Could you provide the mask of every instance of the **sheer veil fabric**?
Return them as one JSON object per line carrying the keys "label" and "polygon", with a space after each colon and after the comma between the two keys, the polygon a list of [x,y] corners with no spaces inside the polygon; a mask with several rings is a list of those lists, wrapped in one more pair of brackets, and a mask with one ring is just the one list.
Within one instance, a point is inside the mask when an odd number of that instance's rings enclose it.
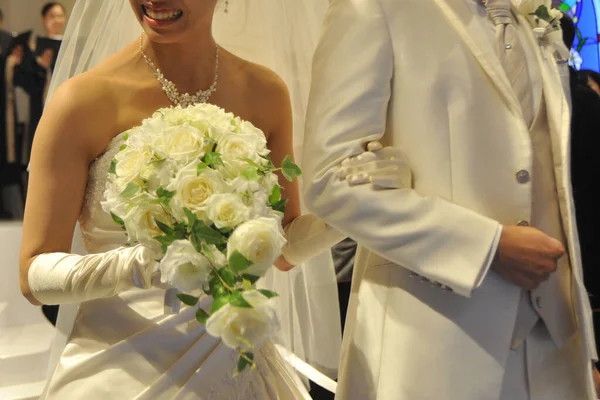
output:
{"label": "sheer veil fabric", "polygon": [[[217,43],[238,56],[273,69],[287,83],[292,101],[294,116],[294,149],[297,161],[301,164],[305,112],[310,82],[311,59],[329,0],[232,0],[226,13],[219,7],[215,14],[213,30]],[[274,269],[258,284],[280,293],[279,310],[282,327],[277,341],[297,356],[332,378],[336,378],[341,339],[340,317],[335,274],[331,256],[329,252],[317,256],[286,274]],[[78,0],[70,17],[49,91],[49,99],[61,84],[70,78],[86,71],[134,41],[142,32],[127,0]],[[53,370],[66,343],[74,322],[76,307],[63,306],[59,315],[57,336],[52,351],[49,369]],[[72,252],[79,254],[85,254],[78,225],[75,231]]]}

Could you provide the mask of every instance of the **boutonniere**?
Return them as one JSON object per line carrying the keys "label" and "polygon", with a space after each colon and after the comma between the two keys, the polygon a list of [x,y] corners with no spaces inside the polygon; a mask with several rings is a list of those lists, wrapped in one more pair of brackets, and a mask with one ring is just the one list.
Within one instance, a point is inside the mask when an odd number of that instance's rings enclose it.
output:
{"label": "boutonniere", "polygon": [[541,5],[534,11],[529,14],[530,18],[533,22],[534,32],[538,39],[542,40],[553,32],[561,31],[560,19],[562,18],[563,14],[559,9],[546,6],[547,5]]}

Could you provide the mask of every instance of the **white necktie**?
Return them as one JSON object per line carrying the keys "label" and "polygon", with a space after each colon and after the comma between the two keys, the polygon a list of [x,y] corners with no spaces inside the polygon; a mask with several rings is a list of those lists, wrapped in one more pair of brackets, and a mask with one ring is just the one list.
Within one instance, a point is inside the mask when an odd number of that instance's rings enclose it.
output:
{"label": "white necktie", "polygon": [[527,61],[524,49],[518,39],[518,34],[514,24],[511,8],[511,4],[510,0],[487,0],[486,5],[489,15],[496,27],[496,35],[498,46],[498,53],[503,67],[515,93],[520,103],[525,121],[529,126],[533,122],[534,116],[534,103],[531,82],[527,65]]}

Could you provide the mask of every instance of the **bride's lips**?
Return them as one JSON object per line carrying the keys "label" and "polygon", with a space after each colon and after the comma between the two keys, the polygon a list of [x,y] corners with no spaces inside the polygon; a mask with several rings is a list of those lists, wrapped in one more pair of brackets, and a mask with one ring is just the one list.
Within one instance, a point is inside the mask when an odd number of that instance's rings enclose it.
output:
{"label": "bride's lips", "polygon": [[153,27],[163,27],[174,23],[178,20],[183,16],[183,11],[178,9],[169,8],[165,8],[159,7],[150,2],[143,4],[142,8],[144,13],[144,17],[148,24]]}

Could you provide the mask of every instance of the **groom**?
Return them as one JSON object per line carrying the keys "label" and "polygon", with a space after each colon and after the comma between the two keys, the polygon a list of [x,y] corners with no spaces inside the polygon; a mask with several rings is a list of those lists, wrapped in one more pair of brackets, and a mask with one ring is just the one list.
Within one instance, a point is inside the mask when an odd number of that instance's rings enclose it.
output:
{"label": "groom", "polygon": [[[561,42],[560,26],[529,16],[548,0],[526,0],[516,6],[504,0],[332,0],[314,62],[313,82],[304,147],[306,202],[312,211],[359,243],[337,395],[338,399],[365,400],[575,400],[596,398],[592,378],[592,362],[596,357],[588,299],[584,288],[570,183],[569,136],[570,108],[563,84],[568,85],[568,52]],[[360,153],[365,143],[378,139],[399,150],[413,172],[413,187],[377,191],[372,185],[350,185],[341,178],[342,159]]]}

